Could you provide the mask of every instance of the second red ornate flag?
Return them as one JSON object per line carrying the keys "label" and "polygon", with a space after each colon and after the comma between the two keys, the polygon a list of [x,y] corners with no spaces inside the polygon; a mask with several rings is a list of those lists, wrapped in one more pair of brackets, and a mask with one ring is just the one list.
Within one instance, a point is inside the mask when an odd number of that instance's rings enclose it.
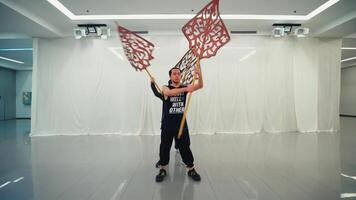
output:
{"label": "second red ornate flag", "polygon": [[189,48],[193,50],[194,54],[201,59],[204,58],[208,58],[216,55],[217,51],[225,44],[230,41],[230,37],[225,25],[220,16],[219,11],[219,0],[213,0],[208,4],[193,18],[185,25],[183,26],[182,30],[189,42]]}

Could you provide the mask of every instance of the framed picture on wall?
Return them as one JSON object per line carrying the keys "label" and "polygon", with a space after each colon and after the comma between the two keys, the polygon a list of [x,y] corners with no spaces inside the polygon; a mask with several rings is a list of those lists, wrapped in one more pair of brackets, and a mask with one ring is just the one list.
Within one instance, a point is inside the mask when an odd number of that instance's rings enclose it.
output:
{"label": "framed picture on wall", "polygon": [[31,105],[32,93],[33,92],[23,92],[23,104],[26,105]]}

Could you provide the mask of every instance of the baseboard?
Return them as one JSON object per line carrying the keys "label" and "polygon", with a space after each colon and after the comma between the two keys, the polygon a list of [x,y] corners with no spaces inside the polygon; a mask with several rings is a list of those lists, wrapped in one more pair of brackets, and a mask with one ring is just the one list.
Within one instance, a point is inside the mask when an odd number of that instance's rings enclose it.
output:
{"label": "baseboard", "polygon": [[32,119],[30,118],[16,118],[17,120],[20,119],[18,120],[25,119]]}
{"label": "baseboard", "polygon": [[356,118],[356,115],[349,115],[345,114],[341,114],[338,116],[345,117],[351,117]]}

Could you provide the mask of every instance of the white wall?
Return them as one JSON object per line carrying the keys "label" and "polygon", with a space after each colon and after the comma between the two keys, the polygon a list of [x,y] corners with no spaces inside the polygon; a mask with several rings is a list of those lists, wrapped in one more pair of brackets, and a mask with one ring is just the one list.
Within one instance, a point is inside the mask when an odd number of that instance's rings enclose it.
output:
{"label": "white wall", "polygon": [[350,67],[342,69],[341,72],[341,88],[340,107],[340,114],[348,115],[352,115],[356,116],[356,66],[352,67]]}
{"label": "white wall", "polygon": [[[334,131],[339,128],[340,62],[341,39],[300,38],[275,38],[259,36],[239,36],[233,35],[230,43],[223,47],[216,56],[201,62],[205,85],[203,89],[194,93],[188,115],[188,121],[191,133],[253,133],[262,131],[271,132],[295,132]],[[38,39],[37,57],[38,61],[33,70],[33,77],[37,77],[33,82],[33,91],[37,91],[34,98],[32,114],[33,123],[31,131],[33,135],[86,134],[159,134],[162,103],[158,98],[154,97],[149,86],[149,78],[145,72],[136,72],[127,61],[118,38],[113,36],[107,40],[86,38],[81,40],[71,38],[51,39]],[[175,65],[188,49],[186,38],[179,35],[144,35],[155,44],[154,58],[149,69],[160,85],[166,84],[168,79],[168,70]]]}
{"label": "white wall", "polygon": [[26,71],[16,71],[16,118],[31,118],[31,105],[24,105],[23,102],[23,92],[31,92],[32,90],[32,71]]}
{"label": "white wall", "polygon": [[16,116],[16,105],[15,101],[16,93],[16,74],[14,70],[5,69],[0,67],[0,97],[1,95],[0,104],[0,120],[7,119],[14,119]]}

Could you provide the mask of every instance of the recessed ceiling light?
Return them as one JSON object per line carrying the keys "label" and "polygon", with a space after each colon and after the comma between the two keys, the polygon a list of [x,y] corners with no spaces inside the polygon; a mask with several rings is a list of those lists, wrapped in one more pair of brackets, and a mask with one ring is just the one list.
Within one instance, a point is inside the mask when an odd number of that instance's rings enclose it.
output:
{"label": "recessed ceiling light", "polygon": [[33,48],[2,48],[4,49],[0,49],[0,51],[33,51]]}
{"label": "recessed ceiling light", "polygon": [[340,1],[341,0],[330,0],[328,1],[317,8],[313,11],[307,15],[308,20],[314,17],[322,12],[333,5]]}
{"label": "recessed ceiling light", "polygon": [[349,178],[356,180],[356,176],[352,176],[345,174],[341,173],[340,175],[344,177]]}
{"label": "recessed ceiling light", "polygon": [[356,58],[356,57],[352,57],[350,58],[349,58],[341,60],[341,62],[347,62],[345,61],[355,60]]}
{"label": "recessed ceiling light", "polygon": [[345,50],[356,50],[356,47],[343,47],[340,49]]}
{"label": "recessed ceiling light", "polygon": [[[67,8],[61,3],[57,0],[46,0],[50,3],[69,18],[72,20],[108,20],[127,19],[125,20],[134,19],[161,19],[165,20],[174,19],[190,19],[196,15],[190,14],[152,14],[130,15],[75,15]],[[294,20],[305,21],[309,20],[322,12],[339,1],[341,0],[329,0],[311,12],[307,15],[253,15],[255,14],[247,15],[221,15],[221,18],[226,19],[239,19],[262,20]]]}
{"label": "recessed ceiling light", "polygon": [[24,64],[24,62],[12,59],[0,56],[0,59],[12,62],[22,64]]}
{"label": "recessed ceiling light", "polygon": [[8,181],[4,183],[5,184],[0,185],[0,189],[11,183],[12,182]]}
{"label": "recessed ceiling light", "polygon": [[16,183],[24,179],[24,177],[20,177],[15,180],[13,180],[13,183]]}
{"label": "recessed ceiling light", "polygon": [[356,193],[341,193],[340,196],[340,198],[349,198],[356,197]]}

